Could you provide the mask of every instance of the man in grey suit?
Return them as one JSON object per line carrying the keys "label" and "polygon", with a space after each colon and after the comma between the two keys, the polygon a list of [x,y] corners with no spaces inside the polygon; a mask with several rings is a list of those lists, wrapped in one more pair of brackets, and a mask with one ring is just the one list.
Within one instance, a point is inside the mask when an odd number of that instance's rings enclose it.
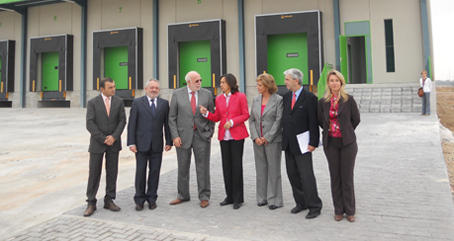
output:
{"label": "man in grey suit", "polygon": [[87,208],[84,213],[84,216],[91,216],[96,209],[96,196],[99,186],[102,169],[103,156],[105,155],[106,161],[106,194],[104,198],[104,208],[113,211],[119,211],[120,209],[113,201],[116,196],[116,183],[118,171],[118,163],[119,151],[122,149],[121,144],[121,135],[126,124],[125,107],[122,99],[115,96],[115,84],[113,80],[107,77],[100,81],[100,88],[101,94],[87,102],[86,127],[91,135],[89,149],[90,154],[89,167],[89,176],[87,188]]}
{"label": "man in grey suit", "polygon": [[210,91],[201,88],[201,75],[194,71],[190,71],[185,78],[187,82],[187,87],[183,87],[174,91],[171,99],[169,117],[169,125],[173,142],[176,148],[178,163],[178,191],[177,198],[169,204],[176,205],[190,200],[189,183],[189,174],[191,158],[191,148],[194,153],[197,177],[199,200],[201,201],[200,205],[203,209],[208,206],[211,193],[210,182],[210,166],[211,140],[214,130],[214,123],[203,117],[197,106],[201,105],[206,107],[209,111],[214,112],[214,107],[212,95]]}
{"label": "man in grey suit", "polygon": [[[134,196],[137,211],[143,210],[145,201],[147,201],[149,209],[153,210],[157,207],[156,202],[158,196],[157,193],[162,157],[162,153],[164,148],[163,141],[163,128],[165,135],[165,151],[171,150],[172,143],[168,123],[169,104],[167,100],[158,97],[160,89],[158,80],[151,79],[145,89],[146,95],[140,98],[135,99],[131,108],[128,126],[128,137],[127,144],[130,150],[135,153],[136,159],[136,165],[135,188],[136,192]],[[147,182],[147,164],[149,169]],[[148,187],[146,192],[147,183]]]}

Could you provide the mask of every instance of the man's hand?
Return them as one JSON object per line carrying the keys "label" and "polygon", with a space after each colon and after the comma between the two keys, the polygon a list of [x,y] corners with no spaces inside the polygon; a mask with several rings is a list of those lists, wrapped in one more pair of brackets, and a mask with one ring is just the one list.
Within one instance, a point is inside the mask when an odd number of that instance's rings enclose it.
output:
{"label": "man's hand", "polygon": [[134,153],[137,153],[137,149],[136,145],[133,145],[128,148]]}
{"label": "man's hand", "polygon": [[263,144],[261,138],[257,137],[258,138],[254,138],[256,139],[254,140],[257,145],[262,145]]}
{"label": "man's hand", "polygon": [[260,137],[260,138],[262,142],[262,144],[267,145],[268,143],[268,142],[264,137]]}
{"label": "man's hand", "polygon": [[107,136],[104,142],[104,144],[107,144],[108,146],[112,146],[115,141],[115,138],[113,136],[109,135],[110,136]]}
{"label": "man's hand", "polygon": [[312,152],[317,148],[310,145],[308,145],[308,151],[310,152]]}
{"label": "man's hand", "polygon": [[167,152],[171,150],[172,146],[170,145],[166,145],[165,148],[166,153]]}
{"label": "man's hand", "polygon": [[175,146],[180,148],[182,144],[181,138],[179,137],[177,137],[173,139],[173,142]]}

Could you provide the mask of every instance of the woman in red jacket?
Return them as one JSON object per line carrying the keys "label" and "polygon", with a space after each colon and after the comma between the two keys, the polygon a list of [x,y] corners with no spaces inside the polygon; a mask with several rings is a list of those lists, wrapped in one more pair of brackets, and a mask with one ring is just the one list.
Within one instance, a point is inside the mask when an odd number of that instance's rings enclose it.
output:
{"label": "woman in red jacket", "polygon": [[220,77],[220,87],[224,94],[217,96],[215,113],[211,113],[204,107],[200,105],[200,112],[208,119],[214,122],[220,121],[219,128],[218,138],[220,142],[222,159],[224,181],[226,194],[227,197],[219,204],[222,206],[232,204],[234,209],[238,209],[244,201],[243,186],[243,180],[242,159],[243,155],[244,139],[249,136],[244,122],[248,120],[249,116],[247,100],[245,94],[238,91],[237,81],[234,75],[230,74],[226,74]]}

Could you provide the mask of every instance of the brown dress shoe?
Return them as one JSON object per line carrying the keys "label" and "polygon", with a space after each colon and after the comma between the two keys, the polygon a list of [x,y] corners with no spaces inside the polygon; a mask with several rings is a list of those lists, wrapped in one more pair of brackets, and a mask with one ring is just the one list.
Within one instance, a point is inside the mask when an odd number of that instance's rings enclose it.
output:
{"label": "brown dress shoe", "polygon": [[204,208],[205,208],[209,205],[209,201],[207,200],[202,200],[200,204],[201,207]]}
{"label": "brown dress shoe", "polygon": [[183,202],[190,201],[188,200],[183,200],[178,198],[170,202],[170,205],[175,205],[179,204]]}
{"label": "brown dress shoe", "polygon": [[351,222],[355,222],[355,216],[353,215],[347,215],[347,220]]}
{"label": "brown dress shoe", "polygon": [[108,209],[112,211],[119,211],[122,209],[113,202],[109,202],[111,203],[105,203],[104,208],[104,209]]}
{"label": "brown dress shoe", "polygon": [[343,215],[335,215],[334,219],[336,220],[334,221],[341,221],[343,219]]}
{"label": "brown dress shoe", "polygon": [[96,205],[87,205],[87,207],[84,213],[84,216],[87,217],[92,215],[97,208],[96,209]]}
{"label": "brown dress shoe", "polygon": [[152,210],[156,209],[157,206],[155,202],[151,203],[149,203],[149,209]]}

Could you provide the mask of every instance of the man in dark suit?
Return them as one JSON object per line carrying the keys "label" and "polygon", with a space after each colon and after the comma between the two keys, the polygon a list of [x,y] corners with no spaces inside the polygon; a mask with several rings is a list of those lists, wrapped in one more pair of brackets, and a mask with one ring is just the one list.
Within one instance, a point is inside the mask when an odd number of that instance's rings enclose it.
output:
{"label": "man in dark suit", "polygon": [[[158,97],[160,89],[158,80],[151,79],[145,89],[146,95],[140,98],[135,99],[131,108],[128,126],[128,137],[127,144],[132,152],[134,152],[136,157],[136,167],[135,186],[136,192],[134,198],[136,205],[136,210],[139,211],[143,209],[146,200],[150,210],[156,209],[157,192],[164,145],[163,144],[163,127],[166,141],[165,150],[170,151],[172,143],[168,122],[169,104],[167,100]],[[149,165],[148,182],[146,177],[147,169],[147,164]],[[149,188],[145,191],[147,183]]]}
{"label": "man in dark suit", "polygon": [[201,105],[207,108],[210,112],[214,112],[214,107],[212,93],[205,89],[201,88],[201,75],[194,71],[190,71],[186,76],[187,86],[178,89],[173,92],[170,105],[169,118],[169,125],[171,132],[173,143],[176,148],[178,163],[178,197],[169,204],[176,205],[190,200],[189,183],[189,174],[191,159],[191,149],[194,153],[198,188],[198,197],[200,201],[200,205],[203,209],[208,206],[211,193],[210,178],[210,166],[211,140],[214,130],[214,123],[203,117],[198,106]]}
{"label": "man in dark suit", "polygon": [[119,151],[122,149],[121,144],[121,135],[126,124],[125,107],[122,99],[115,96],[115,83],[112,79],[108,77],[101,80],[99,86],[100,86],[101,94],[87,102],[86,127],[91,135],[89,149],[90,154],[89,169],[89,176],[87,188],[87,208],[84,213],[84,216],[91,216],[96,209],[96,196],[99,186],[101,176],[103,156],[105,155],[106,161],[106,194],[104,198],[104,208],[113,211],[119,211],[120,209],[113,201],[116,196],[116,183],[118,171],[118,165]]}
{"label": "man in dark suit", "polygon": [[[321,214],[322,202],[318,195],[315,176],[313,171],[312,160],[312,153],[319,144],[319,132],[317,116],[317,97],[313,94],[302,87],[303,73],[297,69],[290,69],[284,72],[286,87],[291,91],[283,96],[283,109],[282,124],[283,128],[282,139],[282,148],[285,152],[286,164],[287,173],[291,184],[296,206],[290,212],[295,214],[303,210],[310,209],[306,217],[308,219],[314,218]],[[307,146],[307,150],[301,150],[296,136],[309,130],[309,142]]]}

